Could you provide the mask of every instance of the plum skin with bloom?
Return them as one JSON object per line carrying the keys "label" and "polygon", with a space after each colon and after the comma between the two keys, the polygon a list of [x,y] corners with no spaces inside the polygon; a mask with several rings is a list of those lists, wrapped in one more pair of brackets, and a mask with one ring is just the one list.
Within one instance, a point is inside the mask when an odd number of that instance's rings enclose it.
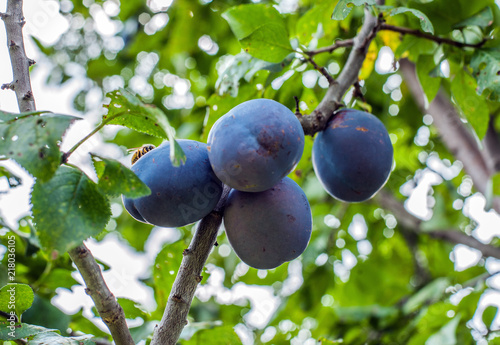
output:
{"label": "plum skin with bloom", "polygon": [[256,192],[267,190],[272,187],[295,168],[301,157],[304,147],[304,134],[301,124],[294,114],[285,106],[275,101],[268,99],[256,99],[244,102],[233,108],[216,122],[210,131],[208,138],[209,159],[214,172],[221,181],[230,187],[241,191]]}
{"label": "plum skin with bloom", "polygon": [[342,109],[332,116],[325,129],[317,134],[313,146],[312,157],[314,170],[316,175],[327,192],[334,197],[342,201],[351,202],[361,202],[369,199],[384,186],[389,177],[393,162],[393,149],[389,135],[383,123],[373,115],[362,111],[351,109]]}
{"label": "plum skin with bloom", "polygon": [[224,214],[224,223],[228,240],[238,257],[249,266],[259,269],[271,269],[296,258],[304,252],[310,239],[312,227],[312,218],[310,206],[305,194],[299,186],[291,179],[286,177],[272,188],[262,192],[242,192],[234,189],[229,193]]}
{"label": "plum skin with bloom", "polygon": [[134,199],[122,197],[124,205],[129,214],[137,220],[163,227],[180,227],[198,221],[212,211],[217,204],[222,193],[222,184],[212,171],[208,158],[206,144],[191,140],[176,140],[186,155],[186,161],[179,166],[173,166],[170,157],[170,142],[165,142],[157,148],[145,153],[130,169],[151,189],[151,194],[146,196]]}

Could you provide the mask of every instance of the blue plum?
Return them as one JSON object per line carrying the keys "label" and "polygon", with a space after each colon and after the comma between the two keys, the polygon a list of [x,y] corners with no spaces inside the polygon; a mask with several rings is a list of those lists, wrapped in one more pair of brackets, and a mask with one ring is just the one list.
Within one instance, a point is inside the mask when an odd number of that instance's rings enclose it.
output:
{"label": "blue plum", "polygon": [[294,114],[285,106],[275,101],[267,99],[256,99],[241,103],[220,118],[214,125],[209,133],[208,140],[209,159],[215,173],[219,179],[230,187],[241,191],[258,192],[271,188],[290,172],[292,171],[301,158],[304,146],[304,133],[300,123]]}
{"label": "blue plum", "polygon": [[271,269],[296,258],[305,250],[310,239],[312,227],[312,219],[310,207],[306,196],[300,187],[290,178],[286,177],[273,187],[263,192],[244,192],[232,189],[228,197],[224,214],[224,223],[228,239],[235,252],[242,261],[252,267],[260,269]]}
{"label": "blue plum", "polygon": [[371,198],[387,181],[391,171],[393,160],[393,148],[387,130],[381,121],[372,114],[352,109],[341,109],[331,119],[324,130],[319,132],[314,142],[312,156],[315,173],[327,192],[334,197],[340,200],[350,202],[360,202]]}
{"label": "blue plum", "polygon": [[123,198],[123,203],[129,214],[137,220],[164,227],[179,227],[198,221],[213,210],[220,198],[222,191],[222,184],[212,171],[208,158],[206,144],[191,140],[177,140],[186,155],[186,162],[182,165],[177,167],[173,166],[170,160],[170,143],[166,142],[154,149],[146,153],[131,167],[132,171],[152,190],[150,195],[134,199]]}

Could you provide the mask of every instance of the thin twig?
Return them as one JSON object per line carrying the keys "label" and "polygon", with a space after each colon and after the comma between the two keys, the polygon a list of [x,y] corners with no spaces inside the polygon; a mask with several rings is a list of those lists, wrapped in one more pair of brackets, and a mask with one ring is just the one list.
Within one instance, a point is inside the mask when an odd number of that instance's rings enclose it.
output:
{"label": "thin twig", "polygon": [[32,91],[29,73],[30,59],[27,58],[25,50],[22,29],[25,23],[22,8],[23,4],[23,0],[8,0],[6,12],[1,17],[5,24],[8,44],[13,76],[13,83],[3,84],[2,88],[7,88],[15,91],[19,108],[21,112],[35,111],[35,103]]}
{"label": "thin twig", "polygon": [[325,47],[324,47],[314,50],[305,51],[304,54],[308,55],[309,56],[313,56],[318,54],[328,52],[326,53],[331,53],[337,49],[344,47],[349,47],[353,46],[355,40],[351,39],[345,39],[347,40],[342,40],[336,41],[333,45]]}
{"label": "thin twig", "polygon": [[437,36],[427,33],[421,31],[416,29],[412,29],[404,27],[400,27],[391,25],[390,24],[382,23],[380,26],[380,30],[386,30],[400,33],[404,35],[409,34],[414,36],[431,40],[440,44],[446,44],[455,46],[461,48],[469,47],[474,48],[478,48],[485,44],[487,40],[484,39],[477,43],[472,44],[453,40]]}
{"label": "thin twig", "polygon": [[300,111],[300,101],[298,97],[296,96],[294,96],[295,104],[296,105],[295,108],[295,116],[300,117],[302,117],[302,115]]}
{"label": "thin twig", "polygon": [[218,230],[222,222],[222,217],[227,196],[230,190],[228,186],[224,186],[224,190],[221,198],[217,206],[212,212],[201,220],[199,224],[188,248],[182,253],[184,256],[182,260],[180,268],[173,285],[168,300],[167,305],[160,323],[155,329],[151,345],[175,345],[183,329],[187,323],[187,317],[196,289],[202,278],[201,274],[206,261],[216,241]]}
{"label": "thin twig", "polygon": [[353,93],[353,98],[359,98],[361,101],[366,103],[366,100],[362,91],[361,86],[359,82],[360,81],[356,81],[353,85],[354,86]]}
{"label": "thin twig", "polygon": [[70,257],[77,267],[85,282],[86,286],[86,293],[91,297],[100,316],[110,331],[114,341],[118,345],[133,345],[134,342],[127,326],[124,313],[122,308],[107,286],[102,276],[100,268],[91,253],[83,243],[82,245],[69,251]]}
{"label": "thin twig", "polygon": [[480,251],[484,257],[491,257],[500,259],[500,248],[489,244],[485,244],[457,229],[441,229],[425,231],[421,228],[422,221],[408,212],[402,203],[395,198],[391,193],[384,189],[378,193],[375,199],[381,206],[391,212],[398,222],[401,229],[410,231],[420,235],[427,235],[431,237],[449,242],[455,244],[462,244]]}
{"label": "thin twig", "polygon": [[[313,136],[315,133],[324,129],[328,121],[333,114],[341,105],[342,98],[347,91],[358,79],[358,75],[366,56],[367,51],[370,43],[377,33],[380,22],[372,15],[368,9],[365,9],[365,19],[360,31],[356,37],[352,39],[352,49],[344,66],[338,78],[331,83],[325,95],[320,103],[311,115],[299,118],[305,134]],[[326,52],[330,49],[334,50],[342,44],[351,45],[351,41],[340,41],[330,47],[324,48]],[[313,55],[323,51],[313,51]],[[381,5],[384,1],[378,0]]]}
{"label": "thin twig", "polygon": [[325,67],[320,66],[315,62],[311,56],[307,56],[306,59],[307,63],[308,62],[318,71],[326,78],[329,84],[329,85],[333,85],[335,81],[333,77],[329,74]]}

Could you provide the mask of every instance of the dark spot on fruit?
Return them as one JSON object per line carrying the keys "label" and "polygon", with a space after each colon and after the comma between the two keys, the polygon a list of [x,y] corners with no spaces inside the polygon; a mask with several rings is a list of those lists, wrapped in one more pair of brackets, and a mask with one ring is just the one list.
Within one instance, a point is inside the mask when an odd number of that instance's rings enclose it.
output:
{"label": "dark spot on fruit", "polygon": [[292,215],[288,214],[287,217],[287,218],[289,222],[293,222],[297,219]]}
{"label": "dark spot on fruit", "polygon": [[260,155],[265,156],[271,156],[276,158],[280,150],[281,146],[277,139],[269,134],[266,129],[260,130],[257,140],[260,146],[256,152]]}

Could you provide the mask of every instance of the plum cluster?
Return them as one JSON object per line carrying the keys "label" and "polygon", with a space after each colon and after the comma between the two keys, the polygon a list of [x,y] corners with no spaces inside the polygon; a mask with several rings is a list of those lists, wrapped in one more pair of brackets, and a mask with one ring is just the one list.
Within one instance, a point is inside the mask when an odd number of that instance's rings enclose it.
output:
{"label": "plum cluster", "polygon": [[[165,142],[157,148],[149,147],[134,156],[133,172],[152,190],[150,195],[134,199],[123,198],[124,207],[136,220],[164,227],[179,227],[198,221],[213,210],[221,197],[223,184],[231,187],[224,211],[224,225],[229,242],[240,259],[251,267],[262,269],[271,269],[296,258],[303,253],[311,237],[312,223],[311,209],[305,193],[295,182],[286,176],[293,170],[301,158],[304,147],[304,132],[298,119],[289,109],[277,102],[266,99],[256,99],[239,104],[224,115],[213,125],[206,144],[191,140],[177,140],[186,155],[186,162],[180,166],[173,166],[170,160],[170,142]],[[314,170],[325,190],[335,198],[349,202],[359,202],[371,198],[387,181],[392,167],[393,151],[388,133],[381,121],[373,115],[353,109],[342,109],[333,116],[325,129],[318,134],[314,142],[312,156]]]}
{"label": "plum cluster", "polygon": [[240,259],[251,267],[262,269],[271,269],[296,258],[304,251],[310,239],[312,227],[312,219],[310,207],[304,192],[294,181],[286,177],[294,168],[302,156],[304,145],[304,133],[300,123],[294,114],[280,103],[266,99],[256,99],[239,104],[219,119],[212,128],[208,137],[208,154],[211,165],[217,177],[232,189],[228,197],[224,214],[224,224],[229,242]]}

